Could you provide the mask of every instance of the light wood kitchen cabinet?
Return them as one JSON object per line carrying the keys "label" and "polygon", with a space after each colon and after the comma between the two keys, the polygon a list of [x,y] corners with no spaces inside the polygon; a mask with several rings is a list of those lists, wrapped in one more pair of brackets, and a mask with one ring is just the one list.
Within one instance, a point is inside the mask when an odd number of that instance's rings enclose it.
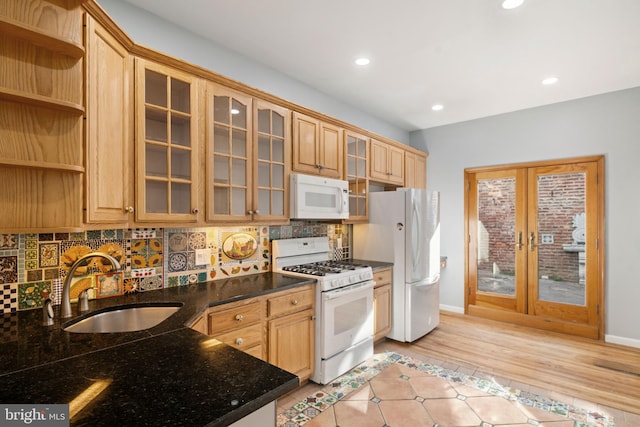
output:
{"label": "light wood kitchen cabinet", "polygon": [[411,188],[418,188],[422,189],[426,188],[426,156],[421,155],[409,152],[405,152],[405,182],[404,187]]}
{"label": "light wood kitchen cabinet", "polygon": [[210,308],[208,316],[208,334],[225,343],[261,359],[266,360],[264,337],[265,300],[261,298],[254,298]]}
{"label": "light wood kitchen cabinet", "polygon": [[374,279],[376,283],[374,290],[374,342],[384,339],[391,329],[392,291],[392,268],[386,268],[374,272]]}
{"label": "light wood kitchen cabinet", "polygon": [[207,89],[207,222],[242,222],[259,221],[275,223],[288,221],[288,179],[290,160],[290,112],[286,109],[226,88],[222,86],[209,83]]}
{"label": "light wood kitchen cabinet", "polygon": [[402,186],[404,185],[404,161],[405,151],[402,149],[381,141],[371,139],[370,148],[370,179],[379,182]]}
{"label": "light wood kitchen cabinet", "polygon": [[302,381],[307,380],[313,372],[314,366],[314,301],[315,295],[313,286],[309,285],[304,287],[269,298],[268,305],[269,320],[268,324],[269,344],[269,362],[299,376]]}
{"label": "light wood kitchen cabinet", "polygon": [[86,84],[87,112],[85,160],[87,167],[85,178],[85,223],[106,223],[127,225],[129,221],[133,221],[133,149],[133,128],[131,124],[132,87],[130,80],[133,68],[132,59],[126,49],[101,25],[87,13],[86,24]]}
{"label": "light wood kitchen cabinet", "polygon": [[82,229],[83,181],[84,166],[83,157],[83,124],[84,114],[83,85],[84,53],[82,28],[84,19],[79,4],[61,4],[57,1],[33,0],[26,7],[23,0],[4,0],[0,9],[0,50],[2,54],[2,71],[0,77],[0,180],[3,184],[2,199],[11,207],[0,210],[0,232],[11,233],[35,231],[77,231]]}
{"label": "light wood kitchen cabinet", "polygon": [[293,153],[292,170],[296,172],[323,176],[342,180],[343,172],[343,149],[342,128],[321,121],[321,120],[293,111]]}
{"label": "light wood kitchen cabinet", "polygon": [[180,223],[197,221],[199,209],[198,202],[199,173],[198,140],[198,79],[191,75],[151,61],[136,58],[135,64],[136,108],[136,222],[165,222]]}
{"label": "light wood kitchen cabinet", "polygon": [[345,131],[344,135],[345,137],[345,175],[344,179],[348,182],[349,188],[349,218],[345,222],[349,223],[362,222],[366,222],[368,218],[368,195],[369,191],[368,172],[368,166],[369,138],[351,131]]}
{"label": "light wood kitchen cabinet", "polygon": [[314,354],[314,304],[315,300],[314,285],[298,287],[236,302],[210,307],[207,316],[207,334],[225,343],[295,374],[303,380],[308,379],[313,372]]}

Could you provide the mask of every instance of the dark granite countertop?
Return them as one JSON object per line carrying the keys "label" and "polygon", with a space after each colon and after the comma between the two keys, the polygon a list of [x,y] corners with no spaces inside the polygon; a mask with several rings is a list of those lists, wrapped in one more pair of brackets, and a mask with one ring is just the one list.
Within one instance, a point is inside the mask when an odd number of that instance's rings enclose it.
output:
{"label": "dark granite countertop", "polygon": [[349,259],[349,261],[370,266],[373,270],[374,272],[381,269],[391,267],[393,267],[394,264],[391,262],[383,262],[367,260],[357,259]]}
{"label": "dark granite countertop", "polygon": [[117,297],[90,301],[90,313],[104,308],[133,303],[178,302],[184,304],[179,311],[154,328],[138,332],[99,334],[75,334],[62,331],[56,305],[56,324],[49,327],[42,326],[42,310],[21,311],[3,316],[4,331],[0,339],[0,403],[68,403],[93,384],[107,386],[72,419],[72,425],[203,425],[224,426],[236,421],[297,387],[299,377],[185,327],[208,307],[295,287],[315,281],[284,276],[276,273],[264,273]]}

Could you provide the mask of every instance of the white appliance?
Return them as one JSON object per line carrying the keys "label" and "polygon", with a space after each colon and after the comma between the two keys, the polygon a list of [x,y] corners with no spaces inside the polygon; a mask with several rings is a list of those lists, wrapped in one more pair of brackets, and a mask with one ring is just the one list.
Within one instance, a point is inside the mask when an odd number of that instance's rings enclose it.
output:
{"label": "white appliance", "polygon": [[292,173],[290,176],[290,217],[293,219],[345,219],[349,217],[349,208],[348,185],[347,181],[340,180],[311,175]]}
{"label": "white appliance", "polygon": [[275,240],[272,243],[273,271],[287,275],[316,279],[316,289],[315,308],[316,312],[314,370],[311,380],[320,384],[328,383],[373,355],[373,337],[374,333],[373,314],[373,273],[371,267],[346,261],[331,261],[328,237],[323,237]]}
{"label": "white appliance", "polygon": [[423,336],[435,328],[439,322],[440,237],[439,192],[417,189],[399,189],[395,191],[369,193],[369,224],[354,225],[354,258],[358,259],[389,262],[393,262],[392,307],[392,328],[387,337],[398,341],[411,342]]}

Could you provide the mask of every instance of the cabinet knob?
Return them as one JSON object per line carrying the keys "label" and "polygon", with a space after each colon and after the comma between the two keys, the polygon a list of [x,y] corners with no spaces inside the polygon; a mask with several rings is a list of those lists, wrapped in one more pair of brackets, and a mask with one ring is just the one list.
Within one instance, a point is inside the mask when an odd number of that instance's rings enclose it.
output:
{"label": "cabinet knob", "polygon": [[259,214],[259,210],[257,209],[252,213],[257,214]]}
{"label": "cabinet knob", "polygon": [[239,322],[243,320],[243,315],[239,314],[238,314],[235,316],[235,320]]}
{"label": "cabinet knob", "polygon": [[126,206],[124,209],[125,212],[128,213],[134,213],[134,207],[132,206]]}
{"label": "cabinet knob", "polygon": [[249,215],[253,215],[254,213],[254,211],[253,210],[249,210],[248,213]]}
{"label": "cabinet knob", "polygon": [[242,345],[244,341],[242,338],[237,338],[235,341],[236,345]]}
{"label": "cabinet knob", "polygon": [[291,301],[291,304],[295,306],[296,305],[298,305],[298,300],[295,299]]}
{"label": "cabinet knob", "polygon": [[193,208],[192,211],[193,214],[197,214],[199,213],[199,209],[197,208]]}

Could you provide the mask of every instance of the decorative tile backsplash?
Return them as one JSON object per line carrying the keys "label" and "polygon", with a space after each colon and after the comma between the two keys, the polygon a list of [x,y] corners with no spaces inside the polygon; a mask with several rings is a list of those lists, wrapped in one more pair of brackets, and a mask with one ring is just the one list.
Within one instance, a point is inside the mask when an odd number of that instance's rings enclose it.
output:
{"label": "decorative tile backsplash", "polygon": [[101,298],[174,286],[179,286],[238,276],[271,271],[271,241],[277,239],[329,236],[333,259],[349,258],[350,226],[297,221],[292,222],[282,226],[252,226],[228,228],[160,229],[162,228],[92,230],[76,233],[0,234],[0,281],[1,297],[0,314],[21,310],[41,308],[46,298],[52,298],[55,304],[59,304],[62,283],[76,259],[94,250],[112,255],[122,265],[122,272],[114,274],[108,261],[95,257],[89,265],[77,268],[71,287],[71,298],[75,299],[82,290],[87,289],[90,298]]}

